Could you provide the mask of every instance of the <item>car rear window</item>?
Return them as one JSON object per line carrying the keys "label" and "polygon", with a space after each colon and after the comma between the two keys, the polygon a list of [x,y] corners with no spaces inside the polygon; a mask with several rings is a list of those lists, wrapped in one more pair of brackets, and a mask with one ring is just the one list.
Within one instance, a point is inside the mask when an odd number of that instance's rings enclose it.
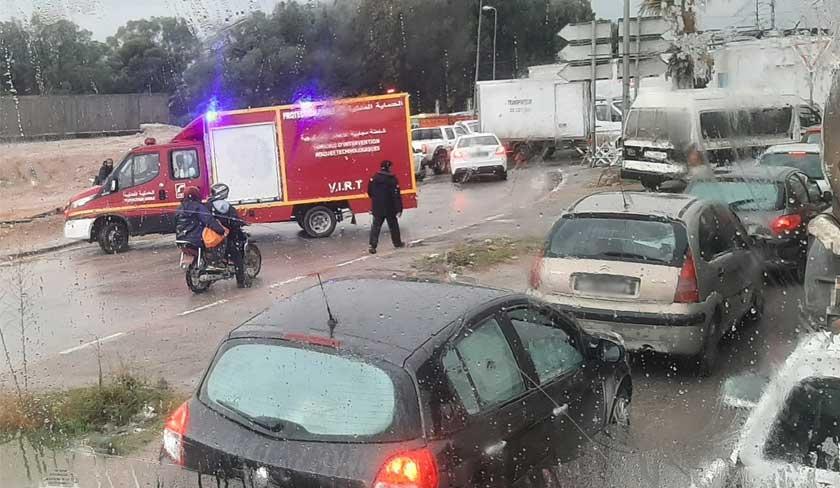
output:
{"label": "car rear window", "polygon": [[550,236],[545,255],[546,257],[591,259],[636,262],[676,266],[681,264],[685,254],[686,244],[685,231],[681,224],[674,222],[637,218],[605,216],[570,216],[562,219],[556,224]]}
{"label": "car rear window", "polygon": [[253,423],[286,439],[303,440],[389,441],[416,438],[419,428],[416,413],[416,397],[397,385],[411,382],[405,373],[397,368],[368,362],[355,357],[305,348],[284,341],[239,343],[225,349],[218,355],[204,383],[203,400],[234,414],[233,419]]}
{"label": "car rear window", "polygon": [[488,146],[494,146],[499,145],[499,141],[492,135],[487,136],[465,137],[461,138],[458,144],[458,147],[465,147]]}
{"label": "car rear window", "polygon": [[437,128],[432,128],[430,129],[416,129],[412,131],[412,140],[424,140],[443,139],[441,129]]}
{"label": "car rear window", "polygon": [[824,179],[822,168],[821,157],[819,153],[794,152],[783,153],[772,153],[764,154],[760,160],[760,164],[764,166],[782,166],[793,167],[801,170],[812,179]]}
{"label": "car rear window", "polygon": [[705,200],[716,201],[731,206],[735,211],[742,210],[776,210],[784,208],[783,192],[781,184],[773,182],[751,181],[739,180],[735,181],[701,181],[691,184],[686,192]]}

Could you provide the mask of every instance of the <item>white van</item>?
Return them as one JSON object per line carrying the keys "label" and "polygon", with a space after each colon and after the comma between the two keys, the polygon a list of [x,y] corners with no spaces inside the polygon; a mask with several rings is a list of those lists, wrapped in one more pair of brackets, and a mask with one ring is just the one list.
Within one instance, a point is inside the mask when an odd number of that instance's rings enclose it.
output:
{"label": "white van", "polygon": [[795,95],[742,93],[716,89],[669,91],[643,91],[634,102],[628,114],[623,137],[622,177],[640,180],[645,187],[654,188],[666,180],[683,178],[687,173],[687,156],[692,149],[697,149],[709,164],[716,166],[729,164],[736,161],[755,159],[764,149],[773,145],[797,142],[804,127],[820,115],[802,99]]}

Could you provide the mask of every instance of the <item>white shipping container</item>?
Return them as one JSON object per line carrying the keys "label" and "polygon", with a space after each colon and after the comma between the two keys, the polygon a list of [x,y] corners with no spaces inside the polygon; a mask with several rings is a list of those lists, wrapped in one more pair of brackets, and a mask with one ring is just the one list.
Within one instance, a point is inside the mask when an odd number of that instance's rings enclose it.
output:
{"label": "white shipping container", "polygon": [[548,79],[518,79],[511,80],[480,82],[478,86],[479,118],[482,132],[490,132],[505,140],[584,140],[590,135],[590,96],[587,82],[565,83]]}

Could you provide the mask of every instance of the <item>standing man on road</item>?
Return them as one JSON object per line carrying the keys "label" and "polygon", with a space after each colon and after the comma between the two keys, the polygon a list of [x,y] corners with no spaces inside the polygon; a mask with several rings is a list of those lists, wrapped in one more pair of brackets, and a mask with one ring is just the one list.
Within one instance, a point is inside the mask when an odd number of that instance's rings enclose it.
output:
{"label": "standing man on road", "polygon": [[383,222],[387,221],[388,226],[394,247],[399,248],[405,247],[400,235],[398,219],[401,215],[403,210],[403,204],[398,180],[391,170],[393,162],[384,159],[381,164],[381,169],[370,179],[367,192],[371,200],[373,220],[370,233],[369,251],[372,255],[376,253],[381,229]]}
{"label": "standing man on road", "polygon": [[102,185],[111,173],[113,170],[113,159],[109,158],[104,160],[102,166],[101,166],[97,175],[94,179],[94,185]]}

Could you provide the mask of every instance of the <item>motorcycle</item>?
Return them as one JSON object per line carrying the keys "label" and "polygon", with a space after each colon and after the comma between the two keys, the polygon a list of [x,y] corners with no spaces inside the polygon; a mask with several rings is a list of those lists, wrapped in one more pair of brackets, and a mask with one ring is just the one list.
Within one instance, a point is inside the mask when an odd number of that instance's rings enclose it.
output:
{"label": "motorcycle", "polygon": [[[214,249],[208,249],[204,247],[197,247],[179,241],[178,245],[181,250],[181,255],[179,265],[180,269],[185,269],[185,277],[188,288],[195,294],[206,292],[215,281],[234,278],[236,274],[235,266],[223,250],[226,242]],[[261,252],[255,243],[251,241],[249,233],[245,233],[244,252],[244,259],[246,278],[248,282],[256,278],[261,269]]]}

